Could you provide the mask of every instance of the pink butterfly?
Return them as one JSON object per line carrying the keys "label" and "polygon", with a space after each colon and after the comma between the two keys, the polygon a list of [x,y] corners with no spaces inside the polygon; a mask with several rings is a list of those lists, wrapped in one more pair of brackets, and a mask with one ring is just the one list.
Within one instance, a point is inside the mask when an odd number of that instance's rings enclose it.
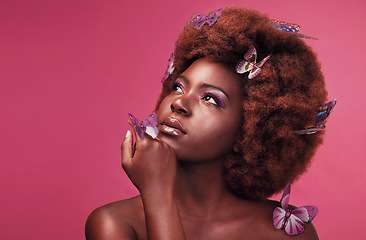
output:
{"label": "pink butterfly", "polygon": [[297,134],[301,135],[308,134],[312,134],[322,130],[326,128],[325,123],[326,123],[329,116],[336,104],[336,99],[333,99],[333,100],[327,103],[320,105],[317,110],[317,114],[316,118],[315,125],[301,130],[295,130],[294,133]]}
{"label": "pink butterfly", "polygon": [[236,67],[236,72],[240,74],[250,71],[248,78],[249,79],[251,79],[258,75],[261,70],[261,68],[264,64],[271,56],[271,55],[268,56],[262,60],[257,64],[256,62],[257,58],[257,52],[254,46],[250,46],[249,49],[244,56],[244,59],[239,61]]}
{"label": "pink butterfly", "polygon": [[208,16],[207,16],[203,14],[197,14],[193,16],[189,22],[188,21],[189,26],[194,27],[197,29],[199,29],[206,23],[210,26],[216,22],[218,18],[221,14],[223,10],[223,8],[220,8],[212,13]]}
{"label": "pink butterfly", "polygon": [[293,210],[288,209],[288,206],[290,195],[291,186],[288,184],[285,189],[280,202],[282,207],[277,207],[273,212],[273,217],[274,225],[276,229],[283,229],[289,235],[297,235],[303,233],[305,229],[304,223],[306,222],[308,223],[312,221],[318,213],[318,208],[315,206],[304,206],[297,208]]}
{"label": "pink butterfly", "polygon": [[132,124],[135,128],[137,133],[141,140],[143,138],[143,134],[145,133],[149,135],[154,139],[157,137],[158,133],[158,128],[156,127],[157,123],[157,117],[156,113],[152,113],[146,117],[144,121],[142,122],[139,121],[135,116],[130,113],[128,114]]}
{"label": "pink butterfly", "polygon": [[303,38],[317,40],[319,39],[312,37],[308,36],[298,33],[299,29],[300,31],[300,26],[296,24],[287,23],[282,21],[272,20],[270,20],[270,22],[271,26],[275,28],[278,31],[285,32],[292,35]]}
{"label": "pink butterfly", "polygon": [[162,83],[168,78],[170,74],[172,74],[175,69],[174,64],[174,54],[173,52],[170,56],[170,59],[169,57],[167,68],[163,78],[162,77],[161,83]]}

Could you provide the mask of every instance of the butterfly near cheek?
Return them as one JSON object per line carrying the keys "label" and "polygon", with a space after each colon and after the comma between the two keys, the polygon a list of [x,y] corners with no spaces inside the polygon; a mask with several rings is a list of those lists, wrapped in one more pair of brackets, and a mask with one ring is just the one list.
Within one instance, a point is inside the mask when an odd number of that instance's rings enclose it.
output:
{"label": "butterfly near cheek", "polygon": [[257,59],[257,52],[255,47],[250,45],[249,49],[244,56],[244,59],[239,61],[236,67],[236,71],[237,73],[242,74],[249,71],[248,79],[251,79],[255,77],[260,73],[261,69],[261,68],[264,64],[271,56],[272,55],[270,55],[266,57],[258,63],[256,63]]}
{"label": "butterfly near cheek", "polygon": [[307,36],[303,34],[298,33],[300,29],[300,26],[296,24],[287,23],[283,21],[271,20],[270,21],[270,25],[276,29],[278,31],[284,32],[288,34],[303,38],[308,39],[318,40],[318,39],[313,37]]}
{"label": "butterfly near cheek", "polygon": [[194,27],[197,29],[199,29],[206,23],[210,26],[216,22],[218,18],[221,14],[223,10],[224,9],[220,8],[212,13],[208,16],[207,16],[204,14],[198,14],[194,15],[188,23],[188,24],[190,27]]}
{"label": "butterfly near cheek", "polygon": [[332,112],[336,104],[336,99],[333,99],[333,100],[327,103],[323,104],[318,107],[317,112],[315,123],[314,125],[301,130],[295,130],[294,133],[299,135],[310,134],[316,133],[316,132],[324,130],[326,127],[325,125],[331,112]]}
{"label": "butterfly near cheek", "polygon": [[305,229],[305,223],[310,223],[314,219],[318,212],[318,208],[315,206],[304,206],[296,208],[292,210],[289,209],[288,206],[290,195],[291,186],[288,184],[285,189],[280,202],[281,206],[276,208],[273,212],[273,216],[274,226],[277,229],[282,229],[289,235],[297,235],[303,233]]}
{"label": "butterfly near cheek", "polygon": [[146,117],[144,121],[142,122],[137,119],[133,114],[129,113],[128,115],[132,125],[133,125],[139,138],[142,139],[144,134],[145,133],[152,137],[154,139],[157,137],[158,133],[158,128],[156,127],[157,123],[157,117],[156,113],[152,113]]}

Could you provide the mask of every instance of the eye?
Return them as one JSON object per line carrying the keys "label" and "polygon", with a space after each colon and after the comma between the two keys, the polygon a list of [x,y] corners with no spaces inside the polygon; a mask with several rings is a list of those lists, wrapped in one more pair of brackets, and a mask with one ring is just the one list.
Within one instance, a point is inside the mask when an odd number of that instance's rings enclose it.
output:
{"label": "eye", "polygon": [[201,96],[201,99],[211,104],[222,108],[226,108],[226,106],[224,102],[221,98],[221,97],[214,93],[207,92]]}
{"label": "eye", "polygon": [[218,104],[214,98],[213,96],[209,95],[205,95],[203,98],[203,100],[215,105],[219,105]]}
{"label": "eye", "polygon": [[179,93],[183,93],[182,94],[185,92],[184,86],[179,82],[177,81],[173,83],[172,86],[172,91]]}

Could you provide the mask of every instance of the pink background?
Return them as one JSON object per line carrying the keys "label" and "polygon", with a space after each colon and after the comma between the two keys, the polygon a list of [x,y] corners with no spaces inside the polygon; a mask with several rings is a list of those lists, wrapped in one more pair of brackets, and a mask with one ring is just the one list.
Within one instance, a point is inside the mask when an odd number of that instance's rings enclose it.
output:
{"label": "pink background", "polygon": [[[167,61],[180,31],[193,14],[232,5],[252,7],[269,14],[272,18],[300,24],[302,33],[317,37],[318,41],[305,40],[318,54],[323,67],[330,99],[337,98],[338,103],[328,123],[325,142],[316,155],[312,167],[293,187],[291,203],[296,205],[313,204],[319,207],[320,213],[314,220],[320,239],[360,239],[363,234],[365,210],[364,205],[366,193],[366,161],[365,112],[366,102],[363,96],[366,89],[364,58],[366,50],[365,21],[366,2],[361,0],[322,1],[318,0],[298,1],[288,0],[278,1],[192,0],[180,1],[158,0],[153,1],[79,0],[48,1],[44,0],[24,1],[0,0],[0,122],[0,238],[9,240],[16,239],[84,239],[84,222],[92,209],[109,202],[133,196],[138,193],[120,167],[120,144],[127,129],[127,112],[134,112],[140,119],[152,111],[160,89],[160,81],[165,71]],[[274,196],[278,201],[281,196]]]}

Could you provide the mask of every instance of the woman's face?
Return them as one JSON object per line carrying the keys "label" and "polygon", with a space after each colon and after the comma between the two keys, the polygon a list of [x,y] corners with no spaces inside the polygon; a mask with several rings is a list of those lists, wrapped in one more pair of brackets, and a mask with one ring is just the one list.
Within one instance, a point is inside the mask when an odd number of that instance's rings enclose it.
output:
{"label": "woman's face", "polygon": [[235,139],[240,130],[241,116],[241,94],[239,81],[235,76],[235,72],[222,63],[219,63],[207,58],[201,58],[196,61],[188,68],[173,82],[172,91],[168,96],[163,99],[158,110],[158,118],[159,138],[174,148],[178,159],[185,161],[204,161],[222,158],[233,150]]}

